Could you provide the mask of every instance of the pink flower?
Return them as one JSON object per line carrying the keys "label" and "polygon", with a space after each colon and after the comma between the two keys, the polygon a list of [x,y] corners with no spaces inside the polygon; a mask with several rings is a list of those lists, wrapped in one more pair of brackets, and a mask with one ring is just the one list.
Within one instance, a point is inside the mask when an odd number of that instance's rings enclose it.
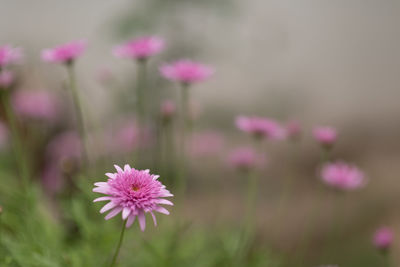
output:
{"label": "pink flower", "polygon": [[48,91],[42,90],[21,90],[15,92],[12,99],[12,103],[16,113],[23,117],[30,119],[44,120],[49,121],[53,121],[57,118],[59,111],[59,104],[58,100],[55,95],[54,95]]}
{"label": "pink flower", "polygon": [[228,161],[232,166],[241,171],[248,171],[254,168],[259,167],[260,167],[266,163],[266,159],[264,155],[261,155],[255,152],[253,148],[249,147],[242,147],[236,149],[231,152],[228,158]]}
{"label": "pink flower", "polygon": [[7,65],[16,63],[22,58],[21,51],[19,48],[14,48],[10,46],[6,45],[2,46],[0,46],[0,68],[3,67],[5,67]]}
{"label": "pink flower", "polygon": [[313,133],[314,137],[318,143],[319,142],[322,146],[329,148],[336,142],[337,138],[337,131],[333,127],[323,126],[324,127],[318,126],[320,127],[316,127],[313,129]]}
{"label": "pink flower", "polygon": [[375,246],[377,248],[381,250],[386,250],[390,248],[393,242],[394,236],[394,235],[391,229],[387,227],[380,227],[375,233],[373,237],[373,243]]}
{"label": "pink flower", "polygon": [[51,49],[47,49],[43,50],[41,56],[44,61],[52,63],[67,63],[67,64],[71,63],[85,51],[87,45],[85,40],[79,40],[79,41],[75,41],[64,44]]}
{"label": "pink flower", "polygon": [[199,156],[216,155],[222,150],[224,142],[224,138],[223,137],[220,133],[212,131],[206,131],[204,132],[196,133],[192,136],[190,144],[190,151],[193,156]]}
{"label": "pink flower", "polygon": [[256,117],[251,117],[239,116],[236,120],[236,126],[241,130],[247,133],[251,134],[257,138],[266,138],[278,140],[285,138],[285,130],[274,120],[268,118]]}
{"label": "pink flower", "polygon": [[14,74],[10,71],[6,70],[2,70],[1,72],[0,70],[0,88],[4,88],[5,89],[7,88],[13,83],[14,79]]}
{"label": "pink flower", "polygon": [[63,185],[64,180],[62,174],[61,169],[56,165],[52,163],[46,165],[43,170],[42,173],[41,180],[46,193],[52,194],[56,193],[60,191]]}
{"label": "pink flower", "polygon": [[164,46],[164,42],[161,38],[154,36],[145,36],[135,39],[131,40],[121,45],[116,46],[113,50],[113,53],[116,57],[123,58],[142,60],[146,59],[151,56],[157,54],[163,50]]}
{"label": "pink flower", "polygon": [[203,81],[210,77],[214,73],[213,69],[208,66],[189,60],[180,60],[172,63],[163,65],[160,69],[160,71],[163,77],[172,81],[176,81],[187,84],[190,84]]}
{"label": "pink flower", "polygon": [[295,120],[291,120],[293,121],[289,121],[286,125],[286,133],[288,138],[292,140],[296,140],[300,138],[301,134],[301,126],[299,122]]}
{"label": "pink flower", "polygon": [[176,106],[174,102],[170,100],[165,100],[161,103],[161,107],[160,109],[161,113],[161,117],[164,119],[169,119],[173,117],[175,115],[176,111]]}
{"label": "pink flower", "polygon": [[323,166],[321,172],[321,177],[324,182],[328,185],[334,188],[342,190],[353,190],[364,186],[366,182],[363,172],[356,167],[352,165],[347,164],[343,162],[337,162],[335,163],[328,163]]}
{"label": "pink flower", "polygon": [[68,131],[59,134],[51,140],[47,146],[46,151],[46,156],[48,161],[57,162],[57,166],[66,162],[79,162],[81,158],[83,148],[81,140],[77,132],[72,131]]}
{"label": "pink flower", "polygon": [[0,148],[3,148],[7,143],[9,135],[9,131],[6,125],[1,121],[0,122]]}
{"label": "pink flower", "polygon": [[102,197],[96,198],[93,202],[102,201],[110,201],[99,212],[102,213],[110,211],[105,217],[106,221],[111,218],[122,212],[122,219],[127,220],[126,227],[130,227],[137,216],[142,231],[144,231],[146,226],[145,219],[145,213],[150,213],[153,219],[155,226],[156,224],[155,211],[161,213],[169,215],[169,211],[160,205],[172,205],[174,204],[170,201],[163,198],[173,196],[165,187],[162,183],[157,180],[160,176],[150,174],[148,170],[137,170],[126,164],[122,170],[119,166],[115,165],[117,173],[105,173],[108,178],[107,182],[97,182],[93,191],[107,195]]}

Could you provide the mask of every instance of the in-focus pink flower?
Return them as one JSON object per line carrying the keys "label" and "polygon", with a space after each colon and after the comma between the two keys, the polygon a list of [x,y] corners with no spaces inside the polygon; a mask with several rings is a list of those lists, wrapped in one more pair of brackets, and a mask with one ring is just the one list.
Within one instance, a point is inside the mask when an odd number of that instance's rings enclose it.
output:
{"label": "in-focus pink flower", "polygon": [[87,45],[86,41],[82,40],[78,40],[80,41],[74,41],[64,44],[58,46],[54,48],[48,49],[44,49],[42,52],[41,56],[43,61],[54,63],[67,63],[67,64],[71,63],[82,54],[85,50]]}
{"label": "in-focus pink flower", "polygon": [[14,81],[14,74],[10,71],[6,70],[2,70],[1,72],[0,70],[0,90],[1,88],[5,89],[11,86]]}
{"label": "in-focus pink flower", "polygon": [[321,172],[321,177],[324,182],[328,185],[334,188],[342,190],[353,190],[361,187],[365,185],[366,181],[365,177],[362,171],[353,165],[347,164],[343,162],[338,162],[334,163],[328,163],[323,166]]}
{"label": "in-focus pink flower", "polygon": [[14,48],[8,45],[3,45],[5,46],[0,46],[0,68],[10,64],[18,63],[22,56],[21,51],[19,48]]}
{"label": "in-focus pink flower", "polygon": [[113,49],[113,53],[116,57],[123,58],[142,60],[149,58],[149,57],[159,53],[163,50],[164,46],[164,42],[161,38],[154,36],[146,36],[138,38],[129,41],[123,44],[117,46]]}
{"label": "in-focus pink flower", "polygon": [[375,233],[373,237],[373,243],[375,247],[381,250],[386,250],[390,248],[392,244],[394,239],[394,235],[392,230],[390,228],[386,227],[380,227]]}
{"label": "in-focus pink flower", "polygon": [[335,128],[326,126],[318,126],[320,127],[315,127],[313,130],[313,135],[317,142],[318,142],[323,146],[327,148],[331,148],[336,141],[337,139],[337,132]]}
{"label": "in-focus pink flower", "polygon": [[186,84],[190,84],[200,82],[205,80],[209,78],[215,71],[210,67],[190,60],[180,60],[161,66],[160,71],[163,77],[172,81],[177,81]]}
{"label": "in-focus pink flower", "polygon": [[286,134],[288,138],[295,141],[299,139],[301,135],[301,126],[299,122],[295,120],[291,120],[293,121],[289,121],[286,125]]}
{"label": "in-focus pink flower", "polygon": [[110,211],[105,217],[106,221],[111,218],[122,212],[122,219],[127,220],[126,227],[130,227],[137,216],[142,231],[144,231],[146,226],[145,219],[145,213],[150,213],[153,219],[155,226],[156,224],[155,212],[163,213],[168,215],[170,212],[160,205],[172,205],[174,204],[170,201],[163,198],[173,196],[158,179],[158,175],[149,174],[149,170],[137,170],[126,164],[122,170],[119,166],[115,165],[117,173],[105,173],[108,178],[107,182],[97,182],[93,191],[107,195],[102,197],[96,198],[93,202],[102,201],[110,201],[99,211],[102,213]]}
{"label": "in-focus pink flower", "polygon": [[250,147],[241,147],[236,149],[231,152],[228,158],[228,163],[235,168],[241,171],[248,171],[254,168],[258,168],[261,167],[266,164],[266,159],[265,155],[259,154],[252,148]]}
{"label": "in-focus pink flower", "polygon": [[8,139],[9,135],[9,131],[6,125],[1,121],[0,122],[0,149],[6,146]]}
{"label": "in-focus pink flower", "polygon": [[161,117],[168,120],[174,116],[176,112],[176,106],[174,102],[170,100],[164,100],[161,104],[160,113],[161,111]]}
{"label": "in-focus pink flower", "polygon": [[196,157],[206,156],[211,155],[216,155],[222,151],[224,143],[224,138],[220,133],[213,131],[205,131],[203,132],[195,133],[191,136],[190,147],[190,154]]}
{"label": "in-focus pink flower", "polygon": [[266,138],[274,140],[279,140],[285,138],[285,131],[279,123],[274,120],[268,118],[256,117],[252,117],[240,116],[236,118],[236,126],[241,130],[247,133],[251,134],[257,138]]}
{"label": "in-focus pink flower", "polygon": [[32,119],[40,120],[53,121],[58,117],[59,113],[59,102],[56,96],[50,92],[45,90],[20,90],[15,92],[12,98],[12,103],[15,111],[19,115],[25,118]]}

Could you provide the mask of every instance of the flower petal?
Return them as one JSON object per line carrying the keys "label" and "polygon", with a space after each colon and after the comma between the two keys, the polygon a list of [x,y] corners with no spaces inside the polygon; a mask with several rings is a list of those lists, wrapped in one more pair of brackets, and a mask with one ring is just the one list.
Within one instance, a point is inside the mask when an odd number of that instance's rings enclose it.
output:
{"label": "flower petal", "polygon": [[164,208],[160,206],[159,206],[155,208],[155,212],[156,211],[160,213],[162,213],[168,215],[170,214],[169,211]]}
{"label": "flower petal", "polygon": [[104,206],[103,207],[100,211],[100,213],[103,213],[111,209],[112,209],[117,206],[117,204],[111,201]]}
{"label": "flower petal", "polygon": [[112,197],[104,196],[105,197],[100,197],[93,200],[93,202],[97,202],[102,201],[112,200]]}
{"label": "flower petal", "polygon": [[157,226],[157,223],[156,218],[153,212],[150,212],[151,215],[153,219],[154,225],[155,226]]}
{"label": "flower petal", "polygon": [[123,207],[122,215],[122,219],[125,220],[131,213],[131,209],[126,207],[124,209]]}
{"label": "flower petal", "polygon": [[100,187],[107,187],[108,186],[107,182],[97,182],[93,185]]}
{"label": "flower petal", "polygon": [[123,173],[123,170],[121,169],[122,168],[117,165],[114,165],[114,166],[118,173]]}
{"label": "flower petal", "polygon": [[106,173],[105,175],[111,179],[115,179],[116,175],[115,173]]}
{"label": "flower petal", "polygon": [[155,201],[157,202],[155,203],[169,205],[173,206],[174,204],[170,201],[166,199],[159,199]]}
{"label": "flower petal", "polygon": [[143,211],[141,211],[138,216],[139,223],[141,231],[143,232],[145,230],[146,224],[145,219],[145,215]]}
{"label": "flower petal", "polygon": [[131,214],[128,218],[127,220],[126,227],[127,228],[129,228],[133,223],[135,221],[136,215]]}
{"label": "flower petal", "polygon": [[121,213],[122,207],[117,207],[115,208],[109,213],[105,216],[105,219],[108,220],[114,217],[115,216],[116,216],[120,211]]}
{"label": "flower petal", "polygon": [[95,188],[91,191],[104,194],[108,194],[109,190],[109,187],[97,187]]}
{"label": "flower petal", "polygon": [[131,166],[130,168],[129,164],[126,164],[124,167],[124,171],[131,171]]}

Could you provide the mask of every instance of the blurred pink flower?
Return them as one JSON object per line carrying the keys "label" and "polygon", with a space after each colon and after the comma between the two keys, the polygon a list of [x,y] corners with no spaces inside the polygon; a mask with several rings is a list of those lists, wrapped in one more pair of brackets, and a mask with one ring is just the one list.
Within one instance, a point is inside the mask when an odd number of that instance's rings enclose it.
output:
{"label": "blurred pink flower", "polygon": [[222,150],[224,142],[224,138],[223,137],[220,133],[212,131],[204,131],[206,132],[202,132],[193,134],[191,139],[190,146],[190,151],[193,156],[200,156],[215,155]]}
{"label": "blurred pink flower", "polygon": [[17,63],[21,58],[22,57],[21,50],[18,48],[14,48],[8,45],[3,45],[5,46],[0,46],[0,68],[5,66],[11,64]]}
{"label": "blurred pink flower", "polygon": [[106,134],[106,140],[105,142],[107,147],[106,150],[113,154],[125,154],[130,152],[137,148],[139,144],[139,129],[137,124],[134,119],[123,119],[112,125],[110,130]]}
{"label": "blurred pink flower", "polygon": [[240,116],[236,118],[236,126],[241,130],[247,133],[251,134],[257,138],[266,138],[274,140],[279,140],[285,138],[285,131],[279,123],[274,120],[268,118],[256,117],[252,117]]}
{"label": "blurred pink flower", "polygon": [[78,40],[80,41],[74,41],[64,44],[54,47],[56,48],[48,49],[44,49],[42,52],[41,56],[43,61],[54,63],[71,63],[85,51],[87,45],[86,41],[82,40]]}
{"label": "blurred pink flower", "polygon": [[241,147],[236,149],[231,152],[228,158],[228,163],[229,161],[230,165],[242,171],[248,171],[254,168],[260,167],[266,164],[266,157],[263,155],[257,153],[253,148],[249,147]]}
{"label": "blurred pink flower", "polygon": [[5,122],[0,121],[0,149],[7,145],[9,135],[9,131],[7,127],[4,123]]}
{"label": "blurred pink flower", "polygon": [[70,161],[79,162],[81,158],[83,148],[81,140],[79,135],[74,131],[68,131],[59,134],[51,140],[47,146],[46,151],[46,156],[48,160],[53,162],[62,163],[66,161]]}
{"label": "blurred pink flower", "polygon": [[159,53],[163,50],[164,46],[164,42],[161,38],[154,36],[146,36],[133,39],[121,45],[116,46],[113,50],[113,53],[116,57],[123,58],[142,60],[146,59],[149,57]]}
{"label": "blurred pink flower", "polygon": [[337,138],[337,132],[335,128],[326,126],[318,126],[313,129],[313,135],[317,142],[318,142],[325,147],[329,148],[336,142]]}
{"label": "blurred pink flower", "polygon": [[174,102],[170,100],[164,100],[161,104],[160,113],[161,111],[161,117],[164,119],[169,119],[175,115],[176,111],[176,106]]}
{"label": "blurred pink flower", "polygon": [[148,170],[137,170],[126,164],[122,170],[119,166],[115,165],[117,173],[105,173],[108,178],[107,182],[98,182],[93,185],[97,186],[92,191],[107,195],[102,197],[96,198],[93,202],[102,201],[110,201],[99,211],[102,213],[110,211],[105,217],[106,221],[111,218],[122,212],[122,219],[127,220],[126,227],[130,227],[133,223],[136,217],[138,217],[139,224],[142,231],[144,231],[146,226],[145,217],[145,213],[150,213],[156,226],[156,219],[153,211],[169,215],[169,211],[160,205],[172,205],[174,204],[170,201],[163,198],[173,196],[158,179],[160,176],[150,174]]}
{"label": "blurred pink flower", "polygon": [[59,113],[59,103],[57,97],[53,94],[48,91],[44,90],[20,90],[16,91],[12,97],[12,102],[14,109],[18,115],[30,119],[34,119],[50,121],[54,121],[58,117]]}
{"label": "blurred pink flower", "polygon": [[210,77],[214,72],[212,68],[208,66],[189,60],[183,59],[185,60],[180,60],[161,66],[160,71],[163,77],[172,81],[176,81],[187,84],[190,84],[203,81]]}
{"label": "blurred pink flower", "polygon": [[14,74],[10,71],[6,70],[2,70],[1,72],[0,70],[0,89],[2,88],[6,89],[7,88],[14,82]]}
{"label": "blurred pink flower", "polygon": [[323,166],[321,172],[321,177],[324,182],[328,185],[334,188],[342,190],[353,190],[361,187],[365,185],[366,180],[362,171],[356,167],[352,165],[347,164],[343,162],[338,162],[334,163],[328,163]]}
{"label": "blurred pink flower", "polygon": [[61,170],[60,170],[59,166],[56,165],[52,163],[49,163],[49,164],[45,166],[42,172],[41,180],[44,187],[46,193],[53,194],[59,192],[63,185],[64,181]]}
{"label": "blurred pink flower", "polygon": [[293,121],[289,121],[286,125],[286,134],[289,139],[293,140],[297,140],[300,138],[301,134],[301,126],[299,122],[295,120],[291,120]]}
{"label": "blurred pink flower", "polygon": [[394,235],[391,229],[387,227],[380,227],[375,233],[373,237],[373,243],[375,247],[381,250],[386,250],[390,248],[393,242],[394,236]]}

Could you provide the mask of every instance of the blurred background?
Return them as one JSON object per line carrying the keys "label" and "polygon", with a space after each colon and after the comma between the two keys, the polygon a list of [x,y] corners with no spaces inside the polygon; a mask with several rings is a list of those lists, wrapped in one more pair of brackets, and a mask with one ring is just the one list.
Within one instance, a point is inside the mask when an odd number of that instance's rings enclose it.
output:
{"label": "blurred background", "polygon": [[[94,129],[110,120],[117,106],[111,100],[117,92],[122,91],[135,81],[135,69],[133,63],[114,58],[110,51],[115,44],[143,34],[155,34],[164,38],[167,45],[166,51],[152,61],[151,85],[158,93],[154,95],[153,112],[157,111],[159,100],[176,95],[176,88],[161,78],[156,67],[161,63],[180,58],[192,58],[213,66],[217,72],[210,81],[193,88],[193,98],[199,113],[195,128],[200,132],[216,131],[227,138],[220,152],[213,154],[219,159],[193,160],[187,202],[184,208],[186,217],[200,227],[224,223],[228,225],[238,224],[242,215],[242,199],[237,197],[243,187],[236,173],[222,166],[226,165],[224,153],[236,145],[247,141],[234,125],[234,118],[240,114],[267,116],[285,122],[292,119],[300,120],[303,130],[303,138],[294,148],[289,144],[268,144],[269,163],[258,208],[257,226],[260,242],[268,246],[267,253],[292,267],[291,258],[300,248],[303,236],[311,220],[315,219],[306,266],[337,263],[341,266],[382,266],[380,256],[374,249],[370,240],[375,229],[381,225],[389,225],[398,236],[400,221],[397,205],[400,199],[399,166],[400,152],[400,92],[398,86],[400,82],[400,2],[395,0],[280,1],[258,0],[154,0],[138,1],[72,0],[68,1],[42,0],[38,1],[0,0],[0,44],[12,44],[23,48],[24,64],[19,67],[22,78],[17,85],[22,88],[59,90],[64,73],[58,68],[42,63],[39,56],[42,49],[77,39],[87,39],[88,49],[77,65],[80,90],[90,127]],[[327,199],[316,175],[320,155],[318,146],[312,141],[311,130],[314,125],[332,125],[339,130],[339,140],[333,152],[333,158],[355,163],[367,173],[369,182],[366,188],[347,195],[334,203]],[[294,184],[281,219],[277,218],[280,194],[286,177],[295,177]],[[341,225],[342,232],[327,249],[325,243],[332,219]],[[321,262],[320,257],[324,250],[335,251],[335,262]],[[400,245],[394,245],[392,263],[400,264]],[[110,76],[111,83],[102,80],[104,72]]]}

